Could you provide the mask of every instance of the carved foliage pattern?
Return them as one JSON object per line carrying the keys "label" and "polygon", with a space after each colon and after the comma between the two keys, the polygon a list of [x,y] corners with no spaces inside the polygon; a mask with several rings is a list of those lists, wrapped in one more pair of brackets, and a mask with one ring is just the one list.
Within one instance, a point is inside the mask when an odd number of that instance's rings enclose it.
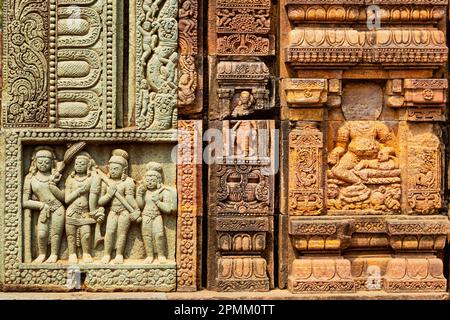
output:
{"label": "carved foliage pattern", "polygon": [[218,53],[222,55],[267,55],[271,53],[270,39],[269,35],[271,22],[270,17],[271,0],[253,1],[226,1],[223,0],[216,3],[216,32],[218,33],[217,46]]}
{"label": "carved foliage pattern", "polygon": [[3,115],[3,126],[8,127],[45,127],[49,125],[49,107],[48,103],[49,91],[49,63],[48,59],[49,47],[49,36],[48,32],[49,24],[48,8],[49,4],[48,0],[22,0],[18,1],[8,0],[7,5],[8,10],[5,17],[5,50],[6,54],[5,73],[6,83],[8,90],[8,96]]}
{"label": "carved foliage pattern", "polygon": [[437,212],[440,208],[442,204],[441,193],[441,156],[440,143],[438,137],[431,133],[412,137],[408,144],[408,201],[410,208],[416,212],[429,214]]}
{"label": "carved foliage pattern", "polygon": [[202,130],[197,126],[201,123],[197,121],[179,121],[179,132],[183,132],[179,135],[178,164],[178,188],[179,200],[177,237],[178,241],[177,252],[178,275],[177,280],[177,287],[179,291],[195,291],[196,287],[197,237],[197,216],[199,212],[200,201],[198,195],[201,191],[198,186],[199,184],[199,169],[196,163],[196,156],[199,151],[198,138],[198,132],[195,130]]}
{"label": "carved foliage pattern", "polygon": [[180,56],[179,65],[178,96],[178,106],[185,106],[192,105],[196,99],[196,92],[198,85],[198,75],[196,62],[198,51],[198,25],[197,25],[199,16],[198,11],[198,0],[179,0],[179,52]]}
{"label": "carved foliage pattern", "polygon": [[322,160],[323,137],[321,132],[315,124],[299,123],[299,127],[295,128],[289,135],[289,170],[291,174],[289,182],[289,213],[293,215],[304,214],[318,214],[322,211],[323,205],[322,170],[321,166]]}

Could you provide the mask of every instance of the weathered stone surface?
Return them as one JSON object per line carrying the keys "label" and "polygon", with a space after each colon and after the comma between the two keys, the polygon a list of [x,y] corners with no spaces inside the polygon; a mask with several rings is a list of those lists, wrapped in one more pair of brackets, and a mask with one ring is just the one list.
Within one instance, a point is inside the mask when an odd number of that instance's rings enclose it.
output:
{"label": "weathered stone surface", "polygon": [[273,154],[274,142],[274,121],[239,120],[235,121],[210,122],[210,127],[219,130],[224,141],[216,141],[217,147],[214,162],[209,165],[208,222],[208,288],[220,291],[266,291],[274,287],[273,239],[274,235],[274,159]]}
{"label": "weathered stone surface", "polygon": [[448,262],[445,256],[450,229],[447,195],[446,168],[448,71],[447,24],[448,0],[212,0],[208,1],[190,0],[5,0],[3,8],[2,97],[0,144],[0,282],[1,291],[94,291],[69,297],[97,297],[110,291],[156,291],[152,294],[124,293],[123,297],[239,299],[246,298],[321,299],[448,299]]}
{"label": "weathered stone surface", "polygon": [[[445,240],[449,230],[449,221],[443,210],[443,139],[439,122],[443,121],[448,82],[442,77],[448,52],[444,35],[446,30],[444,19],[447,2],[434,1],[425,6],[413,2],[395,1],[372,2],[377,8],[368,7],[368,1],[338,3],[285,0],[280,3],[280,32],[289,36],[280,38],[280,56],[282,139],[282,159],[288,163],[281,164],[281,211],[283,215],[280,239],[280,285],[296,293],[322,292],[331,293],[346,291],[359,295],[361,291],[374,290],[389,292],[443,292],[447,290],[442,258]],[[381,10],[380,20],[382,27],[376,25],[377,10]],[[418,28],[415,22],[420,20],[427,26]]]}

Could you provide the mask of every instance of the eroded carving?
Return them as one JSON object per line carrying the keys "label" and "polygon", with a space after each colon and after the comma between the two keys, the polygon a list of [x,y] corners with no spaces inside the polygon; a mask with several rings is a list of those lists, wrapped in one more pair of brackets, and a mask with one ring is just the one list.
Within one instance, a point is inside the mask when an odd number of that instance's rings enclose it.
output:
{"label": "eroded carving", "polygon": [[331,151],[328,157],[329,167],[327,185],[328,198],[327,202],[329,209],[340,210],[371,210],[387,212],[398,212],[400,208],[400,176],[399,161],[395,149],[394,135],[384,122],[368,121],[349,121],[342,125],[338,130],[335,148]]}

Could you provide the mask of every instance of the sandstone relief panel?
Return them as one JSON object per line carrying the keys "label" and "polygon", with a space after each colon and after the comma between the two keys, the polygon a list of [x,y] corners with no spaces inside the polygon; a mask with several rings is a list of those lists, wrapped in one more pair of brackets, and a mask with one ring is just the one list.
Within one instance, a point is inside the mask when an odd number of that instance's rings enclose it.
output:
{"label": "sandstone relief panel", "polygon": [[[444,19],[447,3],[438,1],[424,5],[402,1],[326,3],[316,1],[286,0],[280,2],[280,17],[281,33],[290,35],[280,39],[280,93],[282,129],[280,228],[279,247],[279,286],[294,293],[379,291],[384,292],[443,292],[447,290],[442,258],[444,245],[442,241],[448,233],[449,223],[443,204],[444,191],[442,177],[444,149],[441,122],[445,120],[444,111],[447,92],[447,80],[442,77],[448,52],[446,44]],[[381,27],[375,23],[373,4],[379,7]],[[418,20],[427,26],[418,27]]]}
{"label": "sandstone relief panel", "polygon": [[4,231],[10,235],[5,240],[8,244],[8,249],[4,251],[4,288],[8,290],[44,290],[65,291],[73,289],[67,286],[67,274],[69,269],[77,267],[85,276],[79,288],[94,291],[173,291],[177,289],[191,291],[197,289],[197,216],[201,211],[201,198],[198,194],[201,184],[200,172],[195,162],[199,153],[198,132],[202,128],[195,122],[186,121],[181,123],[179,155],[183,160],[177,165],[172,156],[177,140],[177,133],[157,134],[139,134],[131,132],[95,133],[80,131],[74,134],[59,131],[19,132],[9,132],[5,135],[6,159],[5,173],[2,177],[7,180],[4,200],[6,204]]}
{"label": "sandstone relief panel", "polygon": [[273,254],[274,176],[273,171],[274,121],[237,120],[239,121],[213,122],[213,128],[220,130],[225,138],[218,145],[220,155],[216,155],[215,162],[209,166],[209,178],[210,182],[208,202],[210,210],[208,214],[208,258],[210,262],[208,266],[208,288],[212,290],[225,291],[267,291],[274,286],[273,273],[274,268]]}
{"label": "sandstone relief panel", "polygon": [[6,52],[15,52],[15,55],[7,55],[5,86],[8,92],[3,98],[6,106],[3,111],[3,123],[5,127],[51,127],[89,129],[93,128],[106,129],[116,129],[115,113],[122,108],[120,98],[121,94],[117,88],[117,76],[122,66],[118,63],[117,41],[119,34],[113,31],[113,22],[118,21],[116,16],[122,5],[114,1],[53,1],[13,1],[7,5],[5,15],[9,27],[6,33],[7,40]]}
{"label": "sandstone relief panel", "polygon": [[130,10],[130,37],[135,49],[130,55],[129,65],[130,81],[130,88],[135,88],[135,92],[130,94],[128,116],[129,123],[136,125],[138,129],[147,130],[165,130],[176,128],[177,112],[178,73],[177,68],[179,58],[178,49],[178,0],[142,0],[132,4]]}

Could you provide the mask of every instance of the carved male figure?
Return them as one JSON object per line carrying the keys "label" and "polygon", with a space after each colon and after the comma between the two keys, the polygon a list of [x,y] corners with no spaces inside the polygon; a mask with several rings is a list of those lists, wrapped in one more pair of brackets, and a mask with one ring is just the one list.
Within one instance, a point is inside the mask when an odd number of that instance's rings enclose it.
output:
{"label": "carved male figure", "polygon": [[[104,255],[102,259],[102,263],[110,263],[112,251],[116,245],[116,255],[114,261],[117,264],[122,264],[124,260],[124,252],[129,228],[132,221],[136,221],[140,216],[140,211],[135,199],[135,192],[136,188],[134,180],[127,175],[128,167],[128,160],[129,156],[126,151],[119,149],[112,150],[112,155],[109,161],[109,176],[101,179],[103,180],[101,196],[99,200],[99,205],[102,206],[110,205],[110,209],[107,217],[107,221],[105,238]],[[130,208],[135,209],[130,213]]]}
{"label": "carved male figure", "polygon": [[166,259],[165,249],[166,251],[167,242],[164,230],[163,216],[177,211],[176,195],[176,191],[172,188],[163,185],[163,172],[162,167],[159,163],[151,162],[147,166],[147,170],[143,184],[138,187],[137,196],[137,203],[142,210],[142,234],[147,257],[145,260],[146,263],[152,263],[154,259],[154,248],[156,247],[157,256],[160,263],[164,263]]}
{"label": "carved male figure", "polygon": [[192,36],[192,31],[194,30],[195,31],[196,22],[194,18],[195,12],[195,8],[190,0],[185,0],[179,10],[178,20],[179,18],[179,28],[187,37]]}
{"label": "carved male figure", "polygon": [[40,211],[37,226],[37,232],[38,256],[33,263],[42,263],[46,259],[48,239],[50,234],[51,253],[46,263],[56,263],[58,259],[60,244],[64,228],[64,214],[65,210],[63,205],[64,197],[64,193],[57,185],[61,178],[61,174],[56,170],[57,162],[54,150],[51,147],[43,147],[37,147],[34,152],[28,174],[25,178],[23,190],[23,208],[29,210],[36,210]]}
{"label": "carved male figure", "polygon": [[69,205],[66,211],[66,229],[69,257],[69,264],[76,264],[78,260],[76,251],[78,242],[80,242],[83,254],[83,262],[88,263],[94,262],[90,253],[91,247],[91,225],[98,223],[102,223],[105,217],[104,208],[98,208],[98,202],[100,193],[101,183],[100,177],[93,171],[94,162],[88,152],[80,152],[75,158],[73,171],[66,180],[65,198],[65,202]]}

